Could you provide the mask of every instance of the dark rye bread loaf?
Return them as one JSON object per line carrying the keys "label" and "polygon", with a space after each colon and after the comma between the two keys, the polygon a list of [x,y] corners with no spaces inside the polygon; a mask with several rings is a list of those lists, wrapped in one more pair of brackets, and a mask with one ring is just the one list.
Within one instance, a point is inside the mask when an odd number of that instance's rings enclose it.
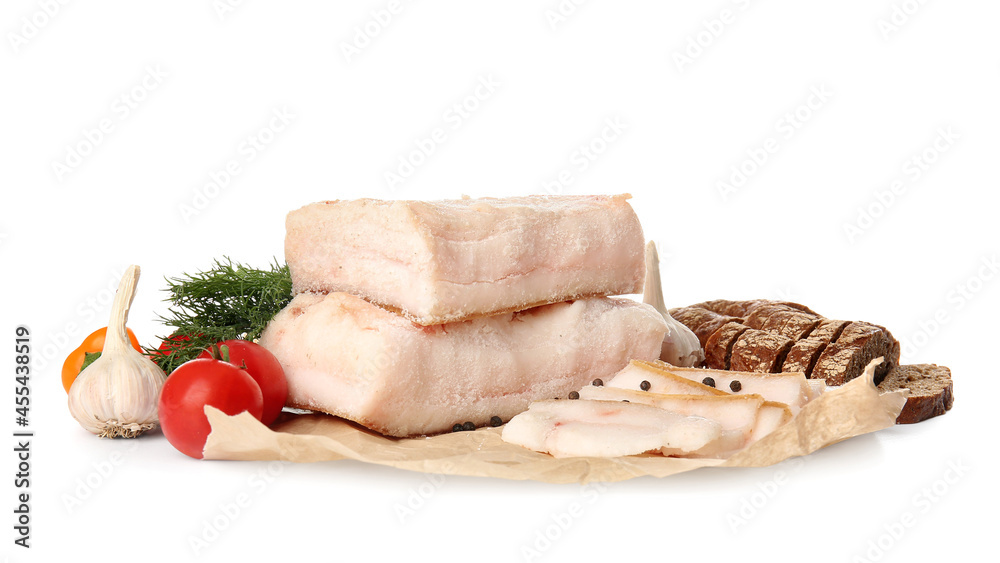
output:
{"label": "dark rye bread loaf", "polygon": [[775,373],[801,371],[811,378],[824,379],[829,385],[840,385],[860,375],[872,359],[881,356],[886,360],[876,369],[875,382],[880,382],[899,361],[900,346],[897,340],[883,327],[869,323],[832,320],[819,315],[804,305],[786,301],[754,300],[742,301],[714,300],[671,310],[671,316],[697,333],[705,349],[705,366],[711,368]]}
{"label": "dark rye bread loaf", "polygon": [[879,390],[884,393],[909,388],[909,395],[903,409],[895,421],[899,424],[912,424],[940,415],[951,409],[954,401],[953,392],[953,384],[949,368],[932,364],[895,366],[878,386]]}

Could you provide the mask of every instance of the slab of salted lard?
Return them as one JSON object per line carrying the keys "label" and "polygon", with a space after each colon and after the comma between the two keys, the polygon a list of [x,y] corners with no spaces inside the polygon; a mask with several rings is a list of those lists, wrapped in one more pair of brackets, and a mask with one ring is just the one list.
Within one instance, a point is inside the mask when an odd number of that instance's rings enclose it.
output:
{"label": "slab of salted lard", "polygon": [[401,437],[450,431],[454,424],[468,421],[485,426],[493,415],[507,420],[528,408],[531,401],[565,396],[596,378],[612,376],[633,358],[657,359],[667,325],[653,307],[623,298],[589,298],[537,307],[520,312],[432,326],[420,326],[351,294],[333,293],[326,295],[300,294],[270,322],[259,342],[276,356],[284,369],[289,388],[288,405],[338,415],[387,435]]}
{"label": "slab of salted lard", "polygon": [[420,325],[430,325],[511,311],[583,297],[640,293],[644,276],[644,237],[637,217],[627,201],[628,195],[610,196],[539,196],[469,199],[430,202],[416,201],[387,201],[367,199],[313,203],[288,214],[286,221],[285,257],[291,273],[294,293],[347,291],[397,311]]}

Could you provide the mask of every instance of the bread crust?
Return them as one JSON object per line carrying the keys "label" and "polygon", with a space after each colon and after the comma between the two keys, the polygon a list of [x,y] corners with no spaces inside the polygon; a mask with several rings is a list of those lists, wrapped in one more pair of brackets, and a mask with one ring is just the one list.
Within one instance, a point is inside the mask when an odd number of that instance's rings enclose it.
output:
{"label": "bread crust", "polygon": [[774,305],[779,305],[812,315],[818,315],[815,311],[801,304],[788,301],[760,300],[754,300],[732,301],[719,299],[695,304],[694,306],[705,308],[722,315],[741,317],[746,317],[756,309],[761,306]]}

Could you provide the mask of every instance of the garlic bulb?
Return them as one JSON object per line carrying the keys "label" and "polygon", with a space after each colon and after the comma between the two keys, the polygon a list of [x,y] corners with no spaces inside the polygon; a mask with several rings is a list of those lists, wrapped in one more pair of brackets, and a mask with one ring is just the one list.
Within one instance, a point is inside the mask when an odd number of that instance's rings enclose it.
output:
{"label": "garlic bulb", "polygon": [[114,299],[102,355],[79,374],[69,390],[69,409],[74,418],[87,430],[101,437],[121,437],[132,438],[156,427],[158,423],[157,408],[159,393],[166,379],[165,373],[149,358],[132,348],[126,332],[128,313],[135,294],[140,268],[134,264],[125,271]]}
{"label": "garlic bulb", "polygon": [[664,304],[660,275],[658,255],[654,241],[649,241],[646,246],[645,255],[646,269],[643,302],[651,305],[661,313],[668,326],[668,331],[665,336],[661,349],[660,359],[673,365],[681,367],[692,367],[698,365],[704,361],[705,357],[697,336],[686,326],[671,317]]}

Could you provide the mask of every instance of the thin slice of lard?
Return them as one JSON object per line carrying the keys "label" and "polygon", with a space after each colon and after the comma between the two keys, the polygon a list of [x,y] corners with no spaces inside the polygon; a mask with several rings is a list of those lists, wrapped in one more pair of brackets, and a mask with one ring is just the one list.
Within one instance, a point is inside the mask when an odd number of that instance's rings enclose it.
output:
{"label": "thin slice of lard", "polygon": [[505,425],[501,436],[504,441],[558,457],[612,457],[633,455],[664,450],[683,455],[696,454],[722,437],[723,429],[719,422],[696,416],[685,416],[655,407],[637,403],[563,399],[538,401],[531,404],[528,410],[516,416]]}
{"label": "thin slice of lard", "polygon": [[[591,385],[579,390],[580,399],[621,402],[625,401],[653,406],[683,416],[697,416],[713,420],[720,424],[722,433],[717,440],[699,450],[698,454],[702,456],[724,457],[744,448],[755,438],[760,439],[753,434],[761,411],[765,404],[764,399],[758,395],[732,395],[724,396],[702,395],[682,395],[662,394],[603,386],[597,387]],[[685,452],[676,452],[683,456]]]}
{"label": "thin slice of lard", "polygon": [[[794,414],[822,392],[817,386],[811,385],[802,372],[765,373],[678,367],[658,361],[643,363],[651,370],[667,372],[700,383],[707,377],[712,377],[717,389],[726,393],[743,394],[759,394],[767,400],[787,404]],[[733,381],[739,381],[738,391],[733,391]],[[819,382],[824,388],[826,383]]]}

